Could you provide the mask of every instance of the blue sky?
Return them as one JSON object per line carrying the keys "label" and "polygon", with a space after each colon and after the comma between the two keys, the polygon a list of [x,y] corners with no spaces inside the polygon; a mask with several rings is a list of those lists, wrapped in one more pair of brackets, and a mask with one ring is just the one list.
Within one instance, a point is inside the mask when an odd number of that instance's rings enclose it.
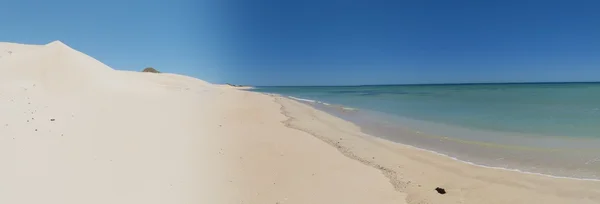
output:
{"label": "blue sky", "polygon": [[164,71],[189,75],[212,82],[258,85],[341,85],[364,84],[440,83],[550,81],[600,81],[600,4],[593,1],[399,1],[308,0],[299,1],[266,0],[240,1],[227,0],[201,1],[184,0],[162,1],[126,1],[106,0],[93,3],[59,0],[52,3],[41,1],[18,1],[4,2],[0,9],[0,41],[44,44],[57,39],[98,59],[116,69],[139,70],[150,65]]}

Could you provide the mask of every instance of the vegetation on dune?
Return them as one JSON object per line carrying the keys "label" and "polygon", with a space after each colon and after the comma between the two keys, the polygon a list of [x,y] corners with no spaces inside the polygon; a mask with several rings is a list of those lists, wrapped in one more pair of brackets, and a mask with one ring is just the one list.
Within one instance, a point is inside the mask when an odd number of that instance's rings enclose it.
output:
{"label": "vegetation on dune", "polygon": [[146,72],[157,73],[161,73],[159,71],[151,67],[147,67],[149,68],[145,68],[142,72]]}
{"label": "vegetation on dune", "polygon": [[226,82],[227,85],[235,87],[245,87],[245,85],[238,85],[227,83]]}

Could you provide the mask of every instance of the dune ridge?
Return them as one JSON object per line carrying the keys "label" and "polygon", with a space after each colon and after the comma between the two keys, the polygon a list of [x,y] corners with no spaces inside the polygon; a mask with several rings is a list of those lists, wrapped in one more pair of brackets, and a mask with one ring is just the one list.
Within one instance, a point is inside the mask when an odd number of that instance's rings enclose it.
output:
{"label": "dune ridge", "polygon": [[28,45],[0,42],[0,52],[4,53],[0,59],[0,163],[8,168],[0,168],[0,203],[404,203],[404,194],[395,191],[390,183],[376,170],[346,158],[334,149],[305,133],[285,127],[281,122],[285,117],[281,114],[279,105],[269,96],[241,91],[212,84],[192,77],[166,73],[157,74],[115,70],[99,61],[58,41],[43,45]]}
{"label": "dune ridge", "polygon": [[55,41],[42,46],[39,46],[35,49],[28,49],[16,47],[21,52],[16,52],[11,56],[0,61],[0,68],[3,73],[0,79],[7,80],[18,80],[36,82],[40,84],[49,91],[62,93],[69,92],[85,91],[86,88],[102,81],[113,69],[86,55],[73,49],[59,41]]}
{"label": "dune ridge", "polygon": [[15,43],[7,42],[0,42],[0,59],[9,57],[13,54],[19,53],[22,52],[27,52],[31,50],[37,49],[43,46],[44,45],[32,45]]}

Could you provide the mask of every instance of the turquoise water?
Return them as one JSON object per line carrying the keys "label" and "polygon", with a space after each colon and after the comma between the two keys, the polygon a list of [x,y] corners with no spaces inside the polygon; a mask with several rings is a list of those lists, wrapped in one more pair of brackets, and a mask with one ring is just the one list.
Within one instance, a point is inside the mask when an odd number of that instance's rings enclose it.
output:
{"label": "turquoise water", "polygon": [[258,87],[252,91],[280,94],[284,96],[288,96],[356,124],[365,132],[374,136],[432,151],[474,164],[563,177],[600,180],[600,83],[538,83],[536,84],[474,84],[452,85],[398,85],[376,86],[320,87]]}
{"label": "turquoise water", "polygon": [[408,118],[473,129],[527,134],[545,136],[581,137],[600,138],[600,84],[594,83],[542,83],[538,84],[472,84],[450,85],[401,85],[326,87],[258,87],[253,91],[273,93],[289,96],[381,112]]}

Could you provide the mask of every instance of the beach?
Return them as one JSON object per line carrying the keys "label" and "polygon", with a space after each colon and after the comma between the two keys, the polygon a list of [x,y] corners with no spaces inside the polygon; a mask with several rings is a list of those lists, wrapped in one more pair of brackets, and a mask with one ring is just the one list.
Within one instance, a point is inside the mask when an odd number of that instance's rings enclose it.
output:
{"label": "beach", "polygon": [[[309,132],[337,149],[343,154],[364,164],[380,170],[382,174],[386,175],[398,191],[407,193],[407,203],[596,203],[600,202],[600,193],[597,189],[600,184],[596,181],[591,181],[562,178],[554,178],[543,175],[529,174],[501,169],[490,168],[469,164],[429,151],[389,141],[362,133],[358,127],[353,124],[312,108],[308,105],[286,99],[280,99],[288,116],[295,118],[288,122],[288,126]],[[449,192],[443,196],[432,190],[436,186],[442,187]]]}
{"label": "beach", "polygon": [[598,157],[600,153],[600,138],[597,134],[600,113],[597,106],[600,101],[600,83],[501,83],[499,84],[452,84],[340,86],[305,87],[256,87],[250,91],[277,94],[306,104],[359,126],[362,132],[391,141],[424,149],[476,165],[569,178],[595,180],[600,179],[600,164]]}
{"label": "beach", "polygon": [[[376,137],[363,132],[359,126],[301,102],[279,95],[254,92],[224,85],[213,84],[187,76],[163,73],[158,74],[115,70],[99,61],[60,42],[56,41],[45,45],[0,43],[0,161],[6,168],[0,168],[0,203],[281,203],[549,203],[600,203],[600,181],[562,178],[477,166],[429,151]],[[438,193],[435,188],[444,188],[445,194]]]}

